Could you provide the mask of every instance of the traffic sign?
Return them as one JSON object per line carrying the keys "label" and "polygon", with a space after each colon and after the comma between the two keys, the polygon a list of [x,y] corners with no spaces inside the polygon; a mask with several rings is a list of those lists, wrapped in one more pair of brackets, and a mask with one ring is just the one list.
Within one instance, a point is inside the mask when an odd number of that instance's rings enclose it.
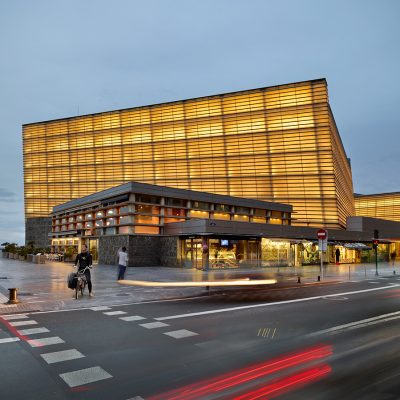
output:
{"label": "traffic sign", "polygon": [[319,229],[317,232],[317,238],[321,240],[325,240],[327,237],[327,231],[324,229]]}

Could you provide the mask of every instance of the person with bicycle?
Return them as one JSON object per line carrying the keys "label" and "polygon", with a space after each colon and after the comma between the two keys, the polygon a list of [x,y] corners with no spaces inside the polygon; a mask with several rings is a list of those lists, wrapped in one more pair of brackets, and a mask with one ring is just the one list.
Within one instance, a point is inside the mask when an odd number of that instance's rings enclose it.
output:
{"label": "person with bicycle", "polygon": [[92,290],[92,286],[90,268],[92,268],[92,257],[88,250],[86,245],[84,244],[83,243],[81,253],[78,254],[75,261],[75,267],[79,266],[78,267],[78,272],[83,272],[84,270],[84,274],[86,279],[87,286],[88,284],[89,296],[92,297],[93,295]]}

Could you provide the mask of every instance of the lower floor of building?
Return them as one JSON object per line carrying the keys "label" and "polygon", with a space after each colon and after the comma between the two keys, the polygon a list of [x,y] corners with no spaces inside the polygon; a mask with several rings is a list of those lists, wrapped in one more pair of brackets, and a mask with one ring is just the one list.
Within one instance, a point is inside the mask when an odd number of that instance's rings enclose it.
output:
{"label": "lower floor of building", "polygon": [[321,251],[318,245],[318,241],[275,238],[233,236],[229,235],[156,236],[133,235],[114,235],[95,237],[77,237],[52,239],[51,246],[51,254],[63,254],[63,260],[73,260],[83,244],[87,245],[94,261],[103,264],[116,264],[118,250],[123,246],[127,246],[129,258],[129,266],[165,266],[204,269],[230,269],[252,267],[296,267],[321,264],[321,256],[324,263],[337,264],[352,264],[374,262],[377,255],[379,261],[387,261],[400,259],[400,241],[379,243],[376,253],[370,243],[346,242],[329,242],[325,251]]}

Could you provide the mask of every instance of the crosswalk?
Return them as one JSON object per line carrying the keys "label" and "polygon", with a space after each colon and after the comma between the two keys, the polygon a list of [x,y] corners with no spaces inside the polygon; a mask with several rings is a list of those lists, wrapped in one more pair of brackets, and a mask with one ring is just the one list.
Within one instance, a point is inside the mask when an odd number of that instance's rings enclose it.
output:
{"label": "crosswalk", "polygon": [[[27,342],[32,348],[39,351],[40,358],[48,365],[62,365],[66,366],[67,371],[58,374],[61,380],[71,389],[90,384],[94,382],[101,381],[114,378],[111,374],[100,366],[92,366],[87,368],[76,370],[72,370],[68,366],[75,360],[86,358],[85,354],[74,348],[57,349],[57,351],[49,351],[47,346],[58,345],[68,345],[60,336],[42,336],[51,332],[45,326],[35,326],[40,324],[25,314],[13,314],[0,316],[11,327],[16,331],[16,336],[4,338],[0,339],[0,344],[17,342],[23,340]],[[100,312],[107,317],[117,317],[123,323],[136,323],[138,327],[150,330],[160,330],[163,335],[177,340],[192,337],[199,334],[185,329],[172,330],[169,324],[139,315],[128,315],[126,311],[118,310],[105,306],[91,307],[91,311]],[[145,400],[139,396],[135,396],[126,400]]]}

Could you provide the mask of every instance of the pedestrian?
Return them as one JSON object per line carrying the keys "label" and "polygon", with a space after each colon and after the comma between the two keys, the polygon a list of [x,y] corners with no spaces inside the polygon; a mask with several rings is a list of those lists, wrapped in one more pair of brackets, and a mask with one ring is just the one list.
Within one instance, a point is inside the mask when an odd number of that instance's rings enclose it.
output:
{"label": "pedestrian", "polygon": [[126,247],[124,245],[118,253],[118,267],[119,265],[118,279],[116,280],[123,280],[127,265],[128,259],[128,255],[126,251]]}
{"label": "pedestrian", "polygon": [[390,256],[392,265],[392,267],[395,263],[396,255],[396,251],[394,250],[391,254]]}
{"label": "pedestrian", "polygon": [[335,254],[336,264],[339,264],[340,258],[340,252],[339,248],[336,248]]}
{"label": "pedestrian", "polygon": [[81,253],[79,253],[76,257],[75,263],[75,267],[79,266],[78,267],[78,272],[85,270],[85,272],[84,272],[89,292],[89,296],[93,298],[92,287],[90,268],[92,267],[92,257],[88,250],[86,245],[84,243],[82,246]]}

